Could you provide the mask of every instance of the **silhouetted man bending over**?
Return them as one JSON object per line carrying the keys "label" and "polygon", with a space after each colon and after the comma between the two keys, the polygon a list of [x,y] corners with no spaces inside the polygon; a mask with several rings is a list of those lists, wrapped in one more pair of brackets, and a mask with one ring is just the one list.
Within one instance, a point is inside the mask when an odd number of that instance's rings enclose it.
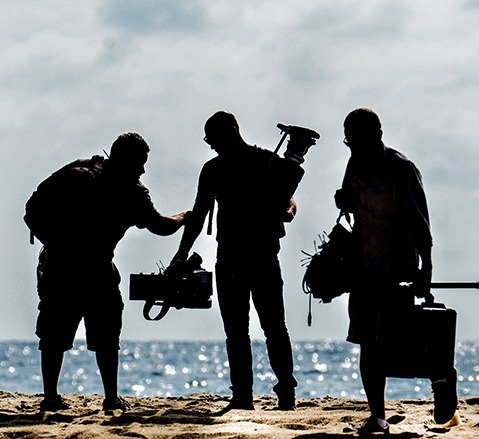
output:
{"label": "silhouetted man bending over", "polygon": [[41,403],[41,410],[50,411],[71,408],[56,391],[64,353],[71,348],[80,320],[85,320],[87,348],[95,352],[105,391],[103,410],[128,409],[128,404],[117,394],[119,344],[122,322],[123,302],[119,288],[120,276],[112,260],[116,246],[129,227],[145,228],[156,235],[171,235],[184,224],[185,213],[172,216],[164,216],[155,209],[148,192],[139,180],[148,157],[149,145],[138,133],[127,133],[119,136],[112,145],[109,158],[94,156],[90,159],[74,161],[53,174],[38,186],[36,193],[43,194],[40,218],[32,220],[29,214],[32,200],[27,203],[25,220],[34,234],[44,245],[41,251],[38,269],[38,290],[40,299],[36,333],[39,338],[44,388],[44,399]]}
{"label": "silhouetted man bending over", "polygon": [[292,410],[295,406],[295,389],[297,383],[293,375],[293,359],[290,339],[286,324],[283,297],[283,283],[278,257],[280,247],[279,240],[286,234],[283,223],[293,220],[296,208],[292,196],[304,172],[299,165],[308,149],[314,143],[314,139],[295,139],[292,134],[284,159],[279,157],[270,151],[247,144],[241,136],[238,123],[234,115],[224,111],[218,111],[206,121],[204,139],[218,155],[206,163],[201,170],[195,202],[189,222],[184,231],[178,251],[173,260],[186,259],[192,246],[202,229],[206,217],[216,201],[218,206],[217,219],[217,248],[216,281],[218,300],[225,331],[227,352],[229,361],[232,398],[227,408],[253,410],[253,377],[251,344],[249,332],[250,298],[255,306],[265,337],[271,366],[278,380],[273,390],[278,394],[278,407],[283,410]]}

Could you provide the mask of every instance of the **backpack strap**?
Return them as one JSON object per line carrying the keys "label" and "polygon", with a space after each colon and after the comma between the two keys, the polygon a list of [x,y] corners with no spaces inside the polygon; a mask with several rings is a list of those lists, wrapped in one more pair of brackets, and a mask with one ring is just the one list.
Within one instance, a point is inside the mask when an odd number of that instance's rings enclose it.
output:
{"label": "backpack strap", "polygon": [[351,218],[351,217],[350,213],[341,209],[338,217],[336,221],[336,224],[339,224],[342,217],[344,216],[350,228],[352,229]]}
{"label": "backpack strap", "polygon": [[209,210],[208,218],[207,231],[207,235],[211,235],[212,234],[213,218],[215,203],[215,201],[214,198],[211,206]]}

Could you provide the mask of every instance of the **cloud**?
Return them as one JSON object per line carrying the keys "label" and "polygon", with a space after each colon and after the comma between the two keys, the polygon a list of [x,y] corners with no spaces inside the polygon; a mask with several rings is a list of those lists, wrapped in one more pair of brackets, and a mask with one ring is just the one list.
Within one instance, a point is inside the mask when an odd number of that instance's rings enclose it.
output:
{"label": "cloud", "polygon": [[116,27],[129,33],[136,34],[160,34],[166,32],[180,32],[189,34],[199,31],[205,26],[204,17],[204,11],[201,2],[193,0],[187,0],[179,2],[166,0],[145,0],[139,1],[117,0],[111,0],[104,3],[101,9],[101,14],[105,24],[111,26]]}
{"label": "cloud", "polygon": [[[220,107],[237,114],[246,141],[274,149],[279,139],[278,122],[310,126],[323,134],[316,147],[307,154],[305,177],[298,190],[299,214],[289,227],[281,256],[285,277],[291,332],[297,336],[312,336],[305,331],[303,315],[296,317],[301,297],[300,249],[310,250],[317,234],[332,227],[337,213],[331,196],[341,182],[348,153],[342,142],[342,120],[351,109],[364,105],[373,107],[382,118],[386,143],[406,153],[421,169],[429,197],[435,242],[434,257],[438,280],[474,277],[479,200],[475,189],[479,184],[477,137],[478,67],[476,58],[478,10],[473,2],[446,1],[433,4],[408,0],[395,2],[340,0],[309,1],[301,0],[220,2],[215,0],[183,1],[88,1],[68,5],[59,0],[40,3],[6,0],[0,36],[3,44],[0,56],[0,103],[3,155],[1,162],[4,248],[0,274],[1,289],[27,301],[32,319],[20,328],[8,318],[16,312],[6,307],[0,320],[9,321],[8,336],[31,334],[36,304],[34,285],[35,249],[28,245],[28,234],[21,220],[23,204],[36,185],[54,169],[79,156],[86,157],[107,148],[120,132],[131,130],[141,132],[153,147],[144,180],[160,210],[168,214],[192,207],[200,166],[214,155],[202,140],[204,120]],[[131,230],[119,247],[116,259],[126,279],[129,271],[154,270],[156,258],[167,259],[174,253],[179,237],[156,238],[143,231]],[[174,335],[190,336],[205,314],[179,312],[163,325]],[[127,302],[126,329],[136,336],[151,335],[151,324],[140,322],[139,306]],[[344,337],[334,326],[335,319],[346,319],[345,310],[336,304],[325,318],[333,322],[318,335]],[[202,237],[196,247],[211,269],[214,263],[214,238]],[[213,334],[222,338],[220,322]]]}

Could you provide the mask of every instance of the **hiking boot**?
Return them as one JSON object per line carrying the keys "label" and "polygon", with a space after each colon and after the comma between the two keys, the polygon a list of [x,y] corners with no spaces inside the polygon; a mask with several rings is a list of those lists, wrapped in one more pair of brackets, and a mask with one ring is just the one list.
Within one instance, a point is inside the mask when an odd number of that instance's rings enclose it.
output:
{"label": "hiking boot", "polygon": [[457,373],[454,368],[453,371],[448,374],[445,379],[439,380],[433,383],[432,384],[432,390],[434,397],[434,421],[438,424],[446,424],[454,415],[458,405],[456,385],[457,387]]}
{"label": "hiking boot", "polygon": [[123,412],[129,411],[131,409],[131,405],[123,398],[119,396],[114,400],[110,400],[104,399],[103,404],[103,411],[107,412],[109,411],[120,410]]}
{"label": "hiking boot", "polygon": [[65,401],[62,397],[58,395],[58,396],[52,399],[43,399],[40,403],[40,411],[44,412],[47,411],[55,412],[59,410],[67,410],[72,408],[72,406]]}
{"label": "hiking boot", "polygon": [[380,420],[374,417],[371,417],[366,420],[362,426],[357,429],[358,434],[363,434],[380,433],[389,434],[389,424],[384,420]]}

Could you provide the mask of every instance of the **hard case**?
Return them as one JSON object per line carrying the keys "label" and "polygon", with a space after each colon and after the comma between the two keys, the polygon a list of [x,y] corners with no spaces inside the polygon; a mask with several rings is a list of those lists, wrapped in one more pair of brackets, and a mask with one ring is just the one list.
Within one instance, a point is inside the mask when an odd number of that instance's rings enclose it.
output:
{"label": "hard case", "polygon": [[445,376],[454,366],[454,362],[457,314],[455,310],[446,308],[444,304],[434,303],[412,306],[401,319],[402,325],[386,332],[383,342],[385,376],[403,378],[437,378]]}

